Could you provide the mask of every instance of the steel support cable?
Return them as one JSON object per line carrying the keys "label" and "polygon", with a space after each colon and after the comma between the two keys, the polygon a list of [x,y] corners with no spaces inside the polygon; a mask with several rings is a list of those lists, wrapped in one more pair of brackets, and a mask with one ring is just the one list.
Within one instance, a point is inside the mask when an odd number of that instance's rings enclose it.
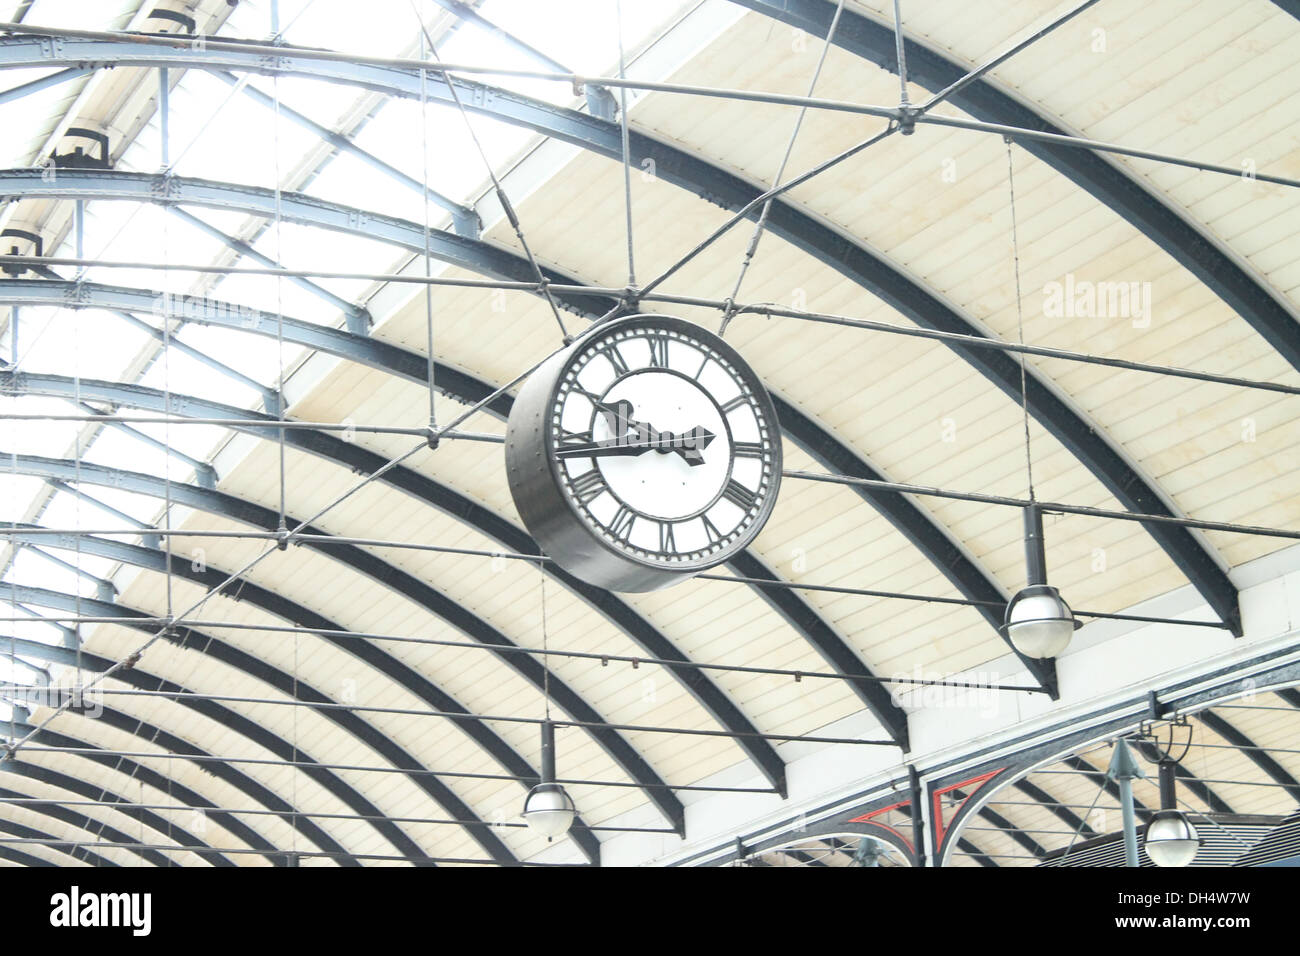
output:
{"label": "steel support cable", "polygon": [[[466,109],[454,84],[452,75],[443,65],[436,46],[413,0],[408,0],[425,42],[454,102],[458,112],[489,177],[496,197],[533,271],[566,345],[572,341],[554,298],[547,286],[547,281],[526,239],[519,218],[502,186],[494,168],[479,139]],[[427,63],[422,58],[419,62],[422,84],[427,70]]]}
{"label": "steel support cable", "polygon": [[[1010,223],[1010,248],[1013,268],[1016,311],[1019,344],[1023,346],[1025,342],[1024,333],[1023,310],[1014,180],[1014,169],[1010,139],[1005,140],[1008,176]],[[1025,461],[1029,499],[1033,503],[1036,498],[1034,486],[1030,428],[1030,419],[1027,381],[1026,356],[1022,350],[1019,355],[1020,386],[1024,441]],[[902,38],[900,25],[898,39],[900,55],[902,50]]]}
{"label": "steel support cable", "polygon": [[[385,472],[407,460],[426,446],[422,443],[390,460],[374,473],[366,476],[338,498],[331,502],[310,518],[305,520],[292,531],[287,530],[278,538],[286,544],[296,532],[301,530]],[[264,550],[231,575],[228,580],[217,588],[211,589],[198,601],[181,612],[180,617],[185,617],[202,607],[209,598],[229,584],[234,583],[278,548],[278,544]],[[91,681],[87,688],[101,682],[122,668],[133,666],[145,651],[164,636],[168,628],[164,627],[137,648],[128,656],[118,661]],[[20,749],[35,732],[45,728],[48,724],[66,710],[69,705],[67,701],[63,701],[28,735],[7,745],[3,759],[9,759]]]}
{"label": "steel support cable", "polygon": [[[753,233],[743,256],[739,272],[731,294],[726,300],[718,335],[724,335],[734,315],[734,302],[739,297],[745,276],[757,252],[758,246],[767,223],[774,197],[769,197],[764,203],[757,219]],[[837,5],[826,35],[818,61],[809,84],[807,96],[812,97],[819,80],[833,40],[844,6],[844,0],[838,0]],[[800,108],[797,118],[788,140],[785,151],[773,180],[773,189],[779,187],[808,110],[805,106]]]}
{"label": "steel support cable", "polygon": [[[1098,3],[1100,0],[1086,0],[1082,3],[1061,15],[1029,36],[1013,44],[1008,48],[935,93],[923,104],[915,109],[918,115],[925,113],[994,69],[1028,47]],[[901,67],[903,61],[903,38],[901,28],[896,31],[898,50],[897,57]]]}
{"label": "steel support cable", "polygon": [[[1225,577],[1205,560],[1205,555],[1199,554],[1194,542],[1184,536],[1173,535],[1168,529],[1156,532],[1158,537],[1162,536],[1162,543],[1201,588],[1208,593],[1215,606],[1226,619],[1235,622],[1237,614],[1233,601],[1234,593]],[[1111,473],[1115,470],[1122,471],[1126,470],[1107,449],[1095,450],[1101,454],[1100,462],[1092,462],[1095,469],[1099,467],[1114,487],[1124,489],[1130,485],[1126,477],[1116,478]],[[1150,490],[1144,482],[1133,486],[1138,492],[1131,497],[1144,497]],[[1064,409],[1055,409],[1053,414],[1065,413]],[[1049,415],[1049,423],[1055,420]]]}
{"label": "steel support cable", "polygon": [[[420,77],[421,143],[422,155],[421,182],[424,196],[422,204],[424,235],[423,263],[425,278],[432,277],[431,245],[431,231],[428,201],[429,184],[428,179],[428,123],[427,72],[421,69]],[[428,427],[430,440],[436,440],[437,426],[435,399],[435,370],[436,364],[434,342],[433,285],[426,283],[424,289],[426,317],[426,353],[428,357],[428,398],[429,412]],[[420,37],[420,49],[421,59],[425,58],[425,34],[422,29]]]}
{"label": "steel support cable", "polygon": [[[630,609],[610,605],[609,601],[566,578],[570,587],[574,588],[612,621],[625,629],[653,654],[672,658],[671,649],[656,633],[647,633],[647,628],[635,618],[627,621]],[[359,565],[356,558],[344,556],[345,562],[378,581],[392,586],[396,577],[395,589],[412,597],[441,617],[448,617],[441,596],[425,591],[422,586],[412,591],[415,581],[406,582],[406,576],[374,562]],[[685,678],[683,673],[679,678],[724,726],[745,729],[751,726],[733,711],[728,711],[707,692],[709,683]],[[443,499],[436,485],[425,479],[415,480],[412,473],[394,471],[394,478],[385,480],[427,502],[438,505]],[[612,739],[602,740],[602,745],[637,779],[653,779],[654,773],[622,743]],[[770,749],[746,746],[755,760],[775,780],[781,779],[769,757],[776,755]],[[501,537],[509,531],[503,523],[484,522],[489,515],[481,516],[471,513],[470,517],[478,517],[477,525],[491,535]],[[508,643],[498,635],[471,628],[468,632],[484,643],[503,646]],[[369,470],[373,467],[363,454],[360,460],[350,450],[348,456],[351,470]],[[565,688],[567,710],[593,713]],[[449,513],[466,518],[465,509],[458,503],[439,505]],[[680,811],[671,807],[662,807],[671,820],[680,821]],[[529,668],[513,665],[529,680],[539,681]],[[515,541],[520,535],[516,533],[513,538],[508,535],[504,540]],[[454,626],[465,627],[449,617]],[[254,524],[262,523],[260,518],[255,518]],[[214,510],[209,500],[207,510]]]}
{"label": "steel support cable", "polygon": [[[637,296],[634,247],[633,206],[631,183],[631,154],[627,91],[627,87],[619,87],[620,107],[620,132],[624,188],[628,272],[627,293],[629,297]],[[622,0],[615,0],[616,6],[619,79],[626,79],[626,68],[623,31]]]}
{"label": "steel support cable", "polygon": [[[156,813],[138,807],[144,800],[129,800],[104,785],[98,785],[42,764],[30,764],[16,758],[5,764],[6,770],[87,797],[110,794],[123,804],[117,811],[139,823],[142,830],[147,827],[162,835],[167,835],[167,820]],[[295,817],[296,809],[253,778],[233,767],[210,762],[203,768],[216,777],[277,814],[287,825],[306,828],[310,839],[325,850],[343,848],[312,822]],[[85,751],[74,756],[121,774],[123,766],[129,766],[142,790],[147,785],[160,792],[166,792],[173,777],[129,758],[122,752],[101,748],[61,732],[41,731],[37,738],[57,746],[68,745]],[[194,808],[200,810],[234,837],[273,861],[276,847],[253,827],[222,812],[215,802],[182,784],[173,782],[174,790]],[[106,725],[129,734],[137,724],[135,717],[104,707],[98,718]],[[174,745],[167,748],[173,753],[206,753],[164,731],[159,736]],[[174,833],[189,838],[189,834],[182,828],[173,826]]]}
{"label": "steel support cable", "polygon": [[[183,636],[172,632],[168,641],[179,647],[190,642],[191,631],[203,639],[199,652],[204,663],[215,661],[288,695],[349,734],[364,746],[407,774],[411,782],[445,811],[459,818],[475,818],[472,809],[436,775],[425,774],[423,764],[382,730],[363,720],[351,708],[332,706],[329,697],[249,651],[215,639],[208,633],[189,628]],[[173,681],[143,673],[138,667],[114,676],[129,685],[129,692],[101,686],[99,695],[169,699],[203,715],[278,756],[281,764],[300,751],[296,745],[264,729],[261,725],[216,701],[214,695],[203,695]],[[380,812],[371,802],[325,768],[305,753],[297,763],[323,788],[352,809],[376,814]],[[492,834],[485,820],[468,825],[469,833],[489,855],[513,859],[513,853]],[[420,848],[406,833],[385,823],[376,827],[381,837],[410,857]],[[482,746],[488,734],[474,732],[482,725],[446,694],[436,698],[471,725],[466,734]],[[503,767],[522,780],[537,773],[511,750],[504,756],[493,754]],[[279,615],[286,609],[270,606],[255,585],[250,585],[238,596],[266,612]],[[32,588],[30,601],[54,608],[67,596]],[[147,630],[125,607],[114,622],[121,627]],[[598,859],[598,845],[580,838],[576,841],[587,858]],[[26,642],[26,652],[33,655],[50,654],[43,647]],[[192,750],[172,739],[166,749],[184,754]],[[363,662],[376,666],[375,655],[358,655]],[[112,662],[97,656],[94,666],[103,669]],[[146,565],[137,558],[130,562],[157,572],[157,565]],[[297,804],[285,802],[297,820]],[[198,581],[221,573],[195,575]],[[125,729],[139,737],[138,730]]]}
{"label": "steel support cable", "polygon": [[[1300,537],[1300,531],[1131,512],[1123,512],[1058,502],[1039,502],[1045,513],[1076,514],[1093,517],[1156,523],[1165,522],[1204,530],[1295,539]],[[822,482],[857,484],[910,494],[956,499],[1021,508],[1028,504],[1028,500],[901,483],[880,481],[833,474],[791,471],[783,473],[785,477]],[[477,554],[494,557],[512,558],[509,552],[455,548],[417,543],[330,535],[327,540],[338,543],[355,543],[401,549],[423,549],[437,552]],[[226,538],[275,539],[276,532],[240,532],[195,529],[172,532],[177,536]],[[762,583],[762,586],[814,590],[829,590],[831,586],[754,579],[741,576],[699,575],[703,579]],[[1088,616],[1161,623],[1178,623],[1217,627],[1223,622],[1207,621],[1190,622],[1158,617],[1075,611]],[[133,528],[49,529],[38,533],[58,534],[77,533],[109,535],[139,535],[143,531],[137,526]],[[977,607],[1005,607],[1004,602],[957,599],[934,596],[916,596],[921,600]],[[866,589],[851,589],[846,592],[909,599],[907,592],[873,591]],[[292,536],[295,541],[326,540],[317,535],[303,533]],[[144,534],[161,537],[168,532],[150,527]],[[518,559],[537,561],[537,555],[521,553]]]}
{"label": "steel support cable", "polygon": [[[498,647],[513,646],[509,639],[475,615],[467,615],[456,602],[431,586],[360,549],[350,548],[345,553],[334,555],[310,541],[306,544],[338,559],[341,564],[414,603],[483,644]],[[243,501],[187,485],[186,502],[201,510],[234,516],[237,520],[270,530],[274,524],[273,512]],[[660,779],[647,762],[618,733],[593,730],[590,735],[632,779],[649,783]],[[726,706],[726,698],[719,700],[711,682],[699,679],[682,667],[676,677],[721,725],[740,730],[751,730],[752,725]],[[623,609],[604,606],[598,599],[594,605],[616,623],[620,623],[648,648],[668,658],[674,649],[635,617],[629,622]],[[782,780],[775,749],[764,741],[742,740],[737,743],[775,784]],[[600,722],[602,717],[568,686],[560,684],[556,693],[563,695],[563,708],[575,717]],[[499,656],[528,681],[541,686],[540,670],[533,661],[524,662],[503,652]],[[390,671],[388,675],[411,686],[413,691],[440,710],[446,709],[428,694],[434,692],[411,675],[395,675]],[[662,813],[677,826],[682,822],[683,810],[677,801],[652,798]],[[146,476],[134,476],[145,494],[156,495],[156,482]],[[95,480],[115,484],[110,473],[100,468],[95,474]],[[314,627],[329,627],[328,622],[311,620]],[[371,470],[368,462],[356,463],[359,470]],[[411,490],[410,482],[397,485]],[[179,572],[184,574],[188,568],[182,563]],[[301,623],[300,612],[291,612]],[[589,601],[591,595],[578,588]]]}
{"label": "steel support cable", "polygon": [[[81,801],[67,800],[51,797],[32,798],[24,791],[0,788],[0,804],[28,811],[61,821],[66,825],[90,834],[101,821],[74,810],[74,806],[98,807],[104,809],[105,805],[89,800]],[[170,866],[170,859],[157,851],[137,851],[131,851],[143,860],[158,866]],[[132,842],[123,831],[111,826],[96,834],[96,839],[107,838],[114,841]],[[169,805],[147,807],[151,810],[163,809],[170,810],[175,808]]]}

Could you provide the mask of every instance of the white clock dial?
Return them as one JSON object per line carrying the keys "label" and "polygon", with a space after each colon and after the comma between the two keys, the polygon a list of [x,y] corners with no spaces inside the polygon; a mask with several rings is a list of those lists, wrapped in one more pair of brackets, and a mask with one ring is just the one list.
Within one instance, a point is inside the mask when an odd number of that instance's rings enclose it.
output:
{"label": "white clock dial", "polygon": [[[544,407],[531,411],[541,429],[541,448],[533,453],[552,461],[551,477],[560,501],[600,547],[631,562],[637,569],[656,568],[689,574],[724,560],[750,542],[770,512],[780,479],[779,435],[769,396],[735,351],[712,334],[679,319],[657,316],[636,316],[593,329],[567,350],[553,370],[543,365],[548,384]],[[509,436],[507,456],[523,466],[522,444],[512,453]],[[518,400],[532,402],[534,397],[527,386]],[[518,431],[513,411],[511,429]]]}

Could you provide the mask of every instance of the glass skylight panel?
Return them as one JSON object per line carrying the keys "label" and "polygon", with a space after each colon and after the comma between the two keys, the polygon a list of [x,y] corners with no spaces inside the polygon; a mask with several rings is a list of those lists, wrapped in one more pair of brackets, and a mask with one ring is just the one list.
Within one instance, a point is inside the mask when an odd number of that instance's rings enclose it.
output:
{"label": "glass skylight panel", "polygon": [[113,380],[119,378],[124,367],[147,342],[144,333],[133,328],[119,315],[99,309],[60,309],[48,322],[34,341],[30,334],[25,311],[21,319],[20,338],[20,368],[25,371]]}
{"label": "glass skylight panel", "polygon": [[[167,461],[171,460],[171,478],[175,481],[189,478],[191,468],[182,462],[147,443],[119,429],[104,426],[95,441],[83,454],[83,461],[163,477],[167,472]],[[197,426],[173,426],[173,432],[184,428]]]}
{"label": "glass skylight panel", "polygon": [[[350,234],[284,222],[280,230],[284,265],[289,268],[317,269],[328,272],[363,272],[386,271],[399,251],[398,246]],[[312,278],[313,282],[346,301],[353,302],[373,284],[366,280]],[[254,245],[264,255],[273,255],[276,249],[275,231],[272,226]],[[274,311],[275,301],[272,297],[264,308]],[[281,279],[286,292],[293,283]],[[320,312],[313,305],[312,312]]]}
{"label": "glass skylight panel", "polygon": [[[508,40],[474,24],[467,24],[450,36],[440,47],[439,54],[444,63],[488,67],[506,70],[519,70],[553,72],[553,68],[543,63]],[[468,81],[481,82],[515,91],[527,96],[560,105],[566,105],[574,99],[571,83],[559,81],[504,75],[470,73],[464,75]],[[443,83],[435,78],[431,78],[430,82]]]}
{"label": "glass skylight panel", "polygon": [[[221,278],[212,288],[212,295],[219,301],[248,309],[250,316],[259,312],[274,317],[277,313],[317,324],[335,326],[340,323],[342,313],[336,304],[301,286],[288,277],[278,277],[280,285],[277,292],[277,277],[244,274],[231,274]],[[256,263],[242,257],[237,265],[259,267]],[[250,334],[247,338],[253,348],[258,346],[252,341],[259,336]],[[268,254],[274,251],[273,240],[268,249]],[[319,284],[315,278],[311,282]]]}
{"label": "glass skylight panel", "polygon": [[[275,339],[187,324],[178,333],[178,340],[195,346],[212,358],[257,381],[273,384],[278,376]],[[159,357],[140,379],[141,384],[163,391],[169,382],[173,390],[230,404],[252,404],[251,390],[241,386],[222,372],[174,348],[165,363]],[[292,343],[285,343],[285,362],[288,367],[300,349]]]}
{"label": "glass skylight panel", "polygon": [[[152,525],[161,511],[161,502],[151,496],[141,495],[106,486],[86,486],[85,492],[97,501],[129,516],[137,521]],[[97,507],[94,502],[83,500],[82,506],[85,523],[104,529],[121,529],[125,534],[131,526],[122,517]]]}
{"label": "glass skylight panel", "polygon": [[[618,9],[608,0],[549,0],[545,4],[533,0],[488,0],[479,8],[484,17],[566,66],[573,72],[589,75],[615,75],[618,59]],[[629,56],[657,30],[677,17],[689,4],[664,3],[660,0],[624,0],[621,11],[624,49]]]}
{"label": "glass skylight panel", "polygon": [[[53,562],[27,548],[20,548],[13,560],[10,573],[12,580],[20,584],[25,583],[73,595],[80,594],[85,597],[92,597],[96,594],[94,584],[75,572]],[[64,554],[57,554],[61,559]]]}
{"label": "glass skylight panel", "polygon": [[[9,418],[2,433],[6,450],[12,450],[24,455],[61,457],[72,448],[79,427],[76,422]],[[0,416],[31,415],[77,415],[82,413],[60,399],[35,396],[0,396]],[[11,463],[0,454],[0,472]]]}
{"label": "glass skylight panel", "polygon": [[[31,151],[40,145],[43,132],[50,127],[49,118],[74,97],[82,84],[86,83],[86,78],[74,78],[63,83],[34,92],[0,104],[0,127],[7,131],[0,139],[0,160],[6,168],[28,166],[32,161]],[[0,93],[60,71],[49,69],[33,70],[4,70],[0,75]]]}
{"label": "glass skylight panel", "polygon": [[[442,11],[428,0],[414,0],[414,10],[411,0],[368,0],[360,10],[354,0],[313,0],[299,17],[281,10],[281,22],[288,25],[284,31],[286,39],[293,44],[339,50],[364,56],[393,57],[418,44],[420,26],[416,11],[429,23]],[[269,30],[269,15],[264,21]]]}
{"label": "glass skylight panel", "polygon": [[36,0],[25,19],[26,23],[65,28],[111,30],[124,28],[128,25],[132,14],[140,5],[136,0]]}
{"label": "glass skylight panel", "polygon": [[[395,160],[410,158],[396,156],[391,149],[381,159],[410,177],[416,183],[413,187],[374,167],[361,158],[343,152],[332,159],[310,186],[311,195],[342,204],[356,206],[423,224],[423,213],[420,208],[421,182],[417,163],[414,169],[404,168],[409,162],[399,166]],[[446,228],[450,222],[450,213],[431,200],[429,211],[430,224],[436,228]],[[430,164],[432,177],[437,175],[439,167],[449,162],[450,158],[444,157]],[[429,186],[432,192],[447,195],[431,177]],[[417,146],[416,161],[420,156]]]}
{"label": "glass skylight panel", "polygon": [[[0,467],[0,521],[6,522],[25,521],[31,501],[46,487],[44,481],[39,478],[14,474],[10,472],[11,460],[9,454],[4,454]],[[6,437],[5,442],[5,452],[16,451],[22,454],[29,454],[25,447]]]}
{"label": "glass skylight panel", "polygon": [[[429,167],[428,179],[430,186],[445,195],[463,201],[481,191],[489,181],[485,167],[456,107],[431,103],[428,110]],[[356,137],[357,144],[380,157],[409,157],[402,168],[418,180],[422,152],[420,103],[412,100],[392,100]],[[489,159],[498,170],[505,161],[513,158],[538,135],[528,130],[471,112],[470,122]]]}

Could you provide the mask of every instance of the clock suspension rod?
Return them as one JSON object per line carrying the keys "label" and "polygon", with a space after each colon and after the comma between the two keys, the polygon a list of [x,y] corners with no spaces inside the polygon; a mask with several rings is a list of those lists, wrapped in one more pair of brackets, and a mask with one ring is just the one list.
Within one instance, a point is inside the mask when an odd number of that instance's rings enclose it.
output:
{"label": "clock suspension rod", "polygon": [[[415,0],[409,0],[411,9],[418,23],[429,54],[438,68],[438,73],[444,82],[492,185],[493,190],[504,215],[512,228],[539,285],[542,296],[546,299],[565,344],[570,344],[571,339],[554,298],[548,287],[548,282],[527,241],[520,221],[476,132],[451,74],[444,68],[435,43],[415,4]],[[437,429],[430,428],[430,445],[435,448],[438,437]],[[422,82],[426,72],[427,63],[421,58],[420,67]],[[426,248],[429,233],[426,227]]]}
{"label": "clock suspension rod", "polygon": [[[757,252],[758,246],[767,224],[775,194],[766,199],[758,216],[752,236],[744,253],[738,275],[731,294],[727,299],[718,334],[723,336],[734,315],[734,302],[739,297],[744,279]],[[806,95],[812,97],[820,77],[844,8],[844,0],[838,0]],[[809,108],[803,105],[800,109],[788,140],[785,151],[773,180],[773,188],[779,187]],[[906,99],[905,79],[904,81],[904,103]]]}

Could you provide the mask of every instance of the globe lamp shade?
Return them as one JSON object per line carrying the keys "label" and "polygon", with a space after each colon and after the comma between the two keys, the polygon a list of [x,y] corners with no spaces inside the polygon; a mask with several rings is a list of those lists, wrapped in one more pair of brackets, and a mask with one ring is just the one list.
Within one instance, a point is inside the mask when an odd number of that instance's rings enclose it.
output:
{"label": "globe lamp shade", "polygon": [[1186,867],[1193,861],[1200,844],[1197,832],[1184,813],[1176,810],[1165,809],[1156,812],[1147,826],[1144,841],[1144,848],[1149,858],[1159,867]]}
{"label": "globe lamp shade", "polygon": [[562,786],[552,783],[542,783],[532,788],[526,798],[523,814],[525,821],[530,829],[552,840],[565,834],[572,825],[576,812],[574,803]]}
{"label": "globe lamp shade", "polygon": [[1070,641],[1074,630],[1081,626],[1056,588],[1046,585],[1030,585],[1018,592],[1008,605],[1003,629],[1017,651],[1028,657],[1037,659],[1052,658],[1063,652]]}

